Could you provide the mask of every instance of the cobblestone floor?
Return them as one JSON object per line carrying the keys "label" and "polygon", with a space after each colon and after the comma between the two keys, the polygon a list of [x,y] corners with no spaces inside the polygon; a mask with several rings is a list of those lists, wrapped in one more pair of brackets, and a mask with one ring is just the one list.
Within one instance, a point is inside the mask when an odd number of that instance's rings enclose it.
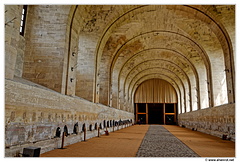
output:
{"label": "cobblestone floor", "polygon": [[199,157],[199,156],[177,138],[173,135],[166,129],[163,127],[159,125],[151,125],[142,142],[136,155],[138,157]]}

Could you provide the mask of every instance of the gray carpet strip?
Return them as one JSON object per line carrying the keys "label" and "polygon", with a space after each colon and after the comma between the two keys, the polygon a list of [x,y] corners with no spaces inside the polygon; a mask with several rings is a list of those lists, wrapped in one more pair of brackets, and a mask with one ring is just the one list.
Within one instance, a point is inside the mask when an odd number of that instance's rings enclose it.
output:
{"label": "gray carpet strip", "polygon": [[139,157],[199,157],[199,156],[177,138],[173,135],[166,129],[163,126],[159,125],[151,125],[150,124],[149,129],[144,138],[140,146],[136,156]]}

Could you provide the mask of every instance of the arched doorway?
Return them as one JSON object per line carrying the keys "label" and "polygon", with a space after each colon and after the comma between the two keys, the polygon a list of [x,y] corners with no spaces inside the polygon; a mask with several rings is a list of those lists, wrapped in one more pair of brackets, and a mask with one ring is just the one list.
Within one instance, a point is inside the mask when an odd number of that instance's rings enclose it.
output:
{"label": "arched doorway", "polygon": [[150,79],[140,84],[135,93],[134,99],[135,113],[135,117],[136,121],[141,121],[142,124],[176,124],[177,122],[177,95],[175,90],[172,86],[171,84],[164,80],[160,79]]}

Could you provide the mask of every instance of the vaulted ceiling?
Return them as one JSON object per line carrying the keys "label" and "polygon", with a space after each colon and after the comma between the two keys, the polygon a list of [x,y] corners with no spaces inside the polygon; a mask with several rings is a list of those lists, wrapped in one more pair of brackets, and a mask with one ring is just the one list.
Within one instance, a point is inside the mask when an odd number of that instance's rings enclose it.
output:
{"label": "vaulted ceiling", "polygon": [[[234,62],[235,58],[235,5],[75,5],[70,7],[68,11],[67,6],[62,7],[68,17],[66,20],[69,42],[66,41],[69,46],[68,53],[68,65],[66,87],[72,87],[67,90],[66,94],[71,95],[73,94],[91,101],[128,111],[133,112],[134,94],[138,86],[145,81],[154,78],[162,79],[170,83],[176,90],[178,97],[178,101],[183,103],[183,106],[178,108],[186,112],[233,102],[235,94],[234,90],[235,72]],[[71,55],[71,53],[77,53],[77,60]],[[71,78],[75,78],[74,84],[68,81]],[[77,71],[72,71],[70,67],[76,67]]]}
{"label": "vaulted ceiling", "polygon": [[[123,108],[132,103],[134,93],[139,84],[146,80],[153,78],[161,78],[171,83],[178,93],[182,93],[182,99],[186,106],[188,111],[204,108],[225,103],[232,99],[228,98],[227,86],[233,90],[234,74],[232,41],[234,38],[234,6],[199,6],[177,5],[149,5],[145,6],[90,6],[91,11],[89,16],[95,16],[95,21],[91,26],[92,32],[101,30],[102,23],[107,24],[101,34],[101,38],[96,48],[97,60],[97,85],[99,85],[100,103],[107,104],[111,103],[113,107]],[[226,73],[225,69],[230,69],[231,73],[231,77],[227,76],[231,83],[227,85],[226,80]]]}

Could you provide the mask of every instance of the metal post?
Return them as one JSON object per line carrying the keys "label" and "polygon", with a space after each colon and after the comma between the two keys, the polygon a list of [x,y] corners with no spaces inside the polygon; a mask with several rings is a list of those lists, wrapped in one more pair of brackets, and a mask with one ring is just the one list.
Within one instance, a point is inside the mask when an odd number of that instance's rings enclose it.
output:
{"label": "metal post", "polygon": [[64,145],[64,140],[65,132],[63,132],[62,139],[62,144],[61,149],[63,149]]}
{"label": "metal post", "polygon": [[86,141],[86,128],[84,126],[84,141]]}
{"label": "metal post", "polygon": [[98,127],[98,137],[100,137],[100,127]]}

